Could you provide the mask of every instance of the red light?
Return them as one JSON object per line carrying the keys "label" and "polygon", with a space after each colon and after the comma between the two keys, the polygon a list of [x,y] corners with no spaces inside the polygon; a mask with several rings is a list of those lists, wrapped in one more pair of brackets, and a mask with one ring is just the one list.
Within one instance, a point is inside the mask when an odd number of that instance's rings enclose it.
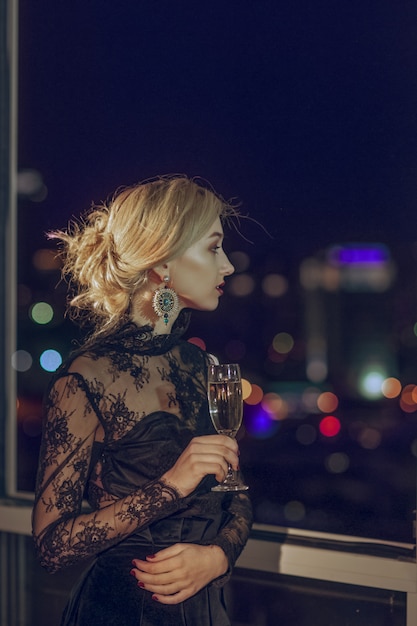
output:
{"label": "red light", "polygon": [[341,426],[339,419],[332,415],[328,415],[321,420],[319,426],[320,431],[323,436],[328,437],[334,437],[340,432]]}
{"label": "red light", "polygon": [[188,339],[188,342],[193,344],[199,347],[203,350],[205,351],[206,349],[206,345],[203,339],[199,337],[192,337]]}

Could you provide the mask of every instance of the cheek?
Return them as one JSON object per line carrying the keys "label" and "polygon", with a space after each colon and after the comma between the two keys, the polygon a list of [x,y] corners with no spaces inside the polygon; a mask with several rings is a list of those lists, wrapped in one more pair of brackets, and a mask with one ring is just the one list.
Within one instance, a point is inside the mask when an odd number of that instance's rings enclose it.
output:
{"label": "cheek", "polygon": [[216,272],[209,265],[206,261],[195,259],[182,264],[183,265],[176,270],[175,286],[179,294],[198,293],[204,292],[207,288],[215,279]]}

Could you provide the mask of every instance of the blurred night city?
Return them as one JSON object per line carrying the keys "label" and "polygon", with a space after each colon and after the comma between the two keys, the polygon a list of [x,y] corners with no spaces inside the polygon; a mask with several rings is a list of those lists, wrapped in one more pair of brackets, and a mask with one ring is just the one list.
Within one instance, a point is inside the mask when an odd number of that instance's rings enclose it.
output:
{"label": "blurred night city", "polygon": [[13,360],[18,382],[18,491],[33,492],[40,438],[42,397],[49,377],[83,335],[65,316],[67,285],[62,282],[53,244],[45,236],[108,197],[119,187],[161,174],[182,173],[207,179],[216,191],[239,206],[242,217],[237,228],[226,229],[225,248],[236,270],[215,313],[194,313],[187,336],[224,361],[240,362],[245,382],[244,425],[239,434],[243,474],[250,487],[256,522],[396,542],[412,542],[416,499],[417,424],[417,46],[414,2],[368,1],[222,2],[57,2],[20,2],[19,62],[18,341]]}

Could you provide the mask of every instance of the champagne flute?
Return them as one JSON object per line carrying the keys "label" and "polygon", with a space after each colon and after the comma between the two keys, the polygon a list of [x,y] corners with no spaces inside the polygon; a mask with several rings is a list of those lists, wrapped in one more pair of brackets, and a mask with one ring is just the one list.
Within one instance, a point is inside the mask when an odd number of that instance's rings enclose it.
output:
{"label": "champagne flute", "polygon": [[[222,364],[218,365],[209,365],[208,372],[208,398],[210,414],[214,427],[219,434],[223,434],[233,438],[236,436],[242,421],[243,413],[242,385],[241,380],[240,368],[238,364]],[[238,473],[229,464],[228,474],[223,482],[212,488],[213,491],[240,491],[247,490],[248,486],[243,483],[240,478]]]}

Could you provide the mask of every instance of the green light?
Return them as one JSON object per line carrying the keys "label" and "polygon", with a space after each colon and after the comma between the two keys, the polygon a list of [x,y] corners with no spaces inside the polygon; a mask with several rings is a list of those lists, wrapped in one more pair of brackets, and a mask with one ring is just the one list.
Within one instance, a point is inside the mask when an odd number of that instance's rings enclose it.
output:
{"label": "green light", "polygon": [[31,319],[36,323],[42,325],[48,324],[53,318],[54,313],[52,306],[45,302],[38,302],[31,307],[30,313]]}

